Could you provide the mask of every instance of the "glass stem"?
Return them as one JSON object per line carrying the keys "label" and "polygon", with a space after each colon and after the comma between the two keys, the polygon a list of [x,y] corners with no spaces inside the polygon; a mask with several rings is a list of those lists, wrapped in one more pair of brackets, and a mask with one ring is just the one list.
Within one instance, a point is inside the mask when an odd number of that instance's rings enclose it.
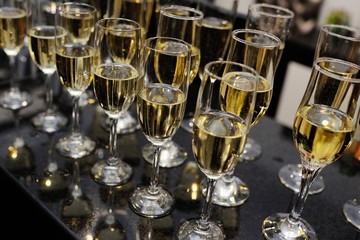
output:
{"label": "glass stem", "polygon": [[10,55],[9,58],[10,71],[11,76],[10,91],[12,91],[17,92],[18,90],[17,71],[16,60],[16,56],[14,55]]}
{"label": "glass stem", "polygon": [[284,221],[281,227],[287,229],[285,230],[291,237],[295,237],[301,234],[301,229],[300,231],[298,227],[300,223],[300,216],[308,196],[310,186],[314,179],[315,179],[322,169],[322,168],[313,169],[313,170],[302,167],[302,174],[300,190],[295,200],[294,204],[290,213],[286,221]]}
{"label": "glass stem", "polygon": [[149,193],[154,195],[158,194],[159,191],[158,186],[159,165],[160,160],[161,152],[163,146],[161,145],[156,145],[156,146],[154,149],[154,160],[153,164],[151,177],[150,181],[150,185],[148,189],[148,191]]}
{"label": "glass stem", "polygon": [[80,168],[78,159],[75,159],[73,167],[73,182],[72,191],[71,193],[74,198],[78,198],[82,196],[82,191],[80,185]]}
{"label": "glass stem", "polygon": [[52,74],[46,74],[45,85],[45,89],[46,99],[45,97],[46,105],[46,114],[50,114],[53,108],[53,87]]}
{"label": "glass stem", "polygon": [[80,135],[79,118],[79,101],[80,97],[78,96],[74,97],[73,98],[72,115],[72,134],[75,135]]}
{"label": "glass stem", "polygon": [[117,127],[118,119],[116,118],[110,118],[110,129],[109,148],[111,156],[107,161],[107,164],[113,166],[118,164],[119,162],[118,156],[116,155],[117,153]]}
{"label": "glass stem", "polygon": [[203,206],[200,220],[198,221],[198,225],[199,229],[205,231],[209,229],[209,225],[208,221],[210,217],[211,208],[212,200],[212,195],[215,188],[216,182],[216,180],[214,179],[207,178],[207,187],[206,191],[205,202]]}
{"label": "glass stem", "polygon": [[12,111],[14,120],[15,128],[15,137],[14,146],[16,147],[20,147],[24,146],[24,141],[21,134],[20,123],[21,120],[20,119],[19,109],[15,109],[13,110]]}

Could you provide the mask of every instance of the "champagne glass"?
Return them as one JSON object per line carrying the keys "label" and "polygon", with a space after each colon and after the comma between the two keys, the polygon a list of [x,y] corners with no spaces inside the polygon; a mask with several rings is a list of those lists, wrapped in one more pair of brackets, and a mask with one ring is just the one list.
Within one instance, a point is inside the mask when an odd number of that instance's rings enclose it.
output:
{"label": "champagne glass", "polygon": [[[264,31],[252,29],[237,29],[232,32],[232,37],[227,58],[228,60],[243,63],[255,69],[259,74],[259,81],[257,93],[256,103],[252,120],[251,127],[258,123],[265,114],[270,104],[271,100],[274,81],[274,74],[278,51],[281,43],[280,39],[274,35]],[[222,206],[228,207],[241,205],[249,198],[250,192],[247,184],[238,177],[234,175],[234,171],[230,171],[217,181],[213,196],[213,203]],[[204,180],[200,186],[205,186],[205,182]],[[204,195],[205,193],[205,188],[202,187]],[[242,154],[238,157],[242,160]]]}
{"label": "champagne glass", "polygon": [[[209,8],[222,7],[217,3],[213,3],[208,0],[198,0],[196,8],[201,11],[204,15],[200,28],[201,35],[200,42],[200,52],[205,53],[201,55],[199,68],[198,73],[200,79],[202,78],[204,67],[208,62],[223,59],[225,56],[231,38],[231,34],[238,6],[238,0],[232,0],[232,7],[230,11],[223,9],[220,11],[214,11]],[[193,129],[194,117],[186,117],[183,121],[181,127],[185,130],[192,133]],[[188,114],[193,116],[193,113]]]}
{"label": "champagne glass", "polygon": [[81,133],[79,123],[79,100],[81,95],[89,86],[93,80],[94,76],[93,69],[94,53],[92,44],[95,20],[96,20],[96,8],[87,4],[72,2],[68,2],[57,5],[55,20],[56,29],[64,29],[66,33],[65,39],[63,34],[58,35],[56,30],[56,65],[61,83],[72,97],[73,101],[72,122],[72,127],[70,135],[64,137],[58,140],[56,144],[56,150],[63,156],[73,158],[80,158],[91,154],[95,147],[95,142],[91,139]]}
{"label": "champagne glass", "polygon": [[[191,54],[191,67],[189,79],[190,85],[197,74],[200,62],[200,32],[201,22],[203,18],[203,13],[195,8],[179,5],[163,5],[160,10],[159,21],[157,33],[157,36],[161,36],[177,38],[185,41],[192,45]],[[187,153],[185,149],[173,141],[169,141],[162,149],[160,160],[160,166],[169,168],[181,165],[187,159]],[[142,150],[143,156],[147,162],[151,162],[154,156],[154,146],[150,143],[144,146]]]}
{"label": "champagne glass", "polygon": [[139,187],[130,195],[129,204],[132,210],[139,215],[151,218],[154,218],[167,215],[173,208],[175,199],[172,194],[158,184],[159,166],[159,162],[162,149],[165,144],[169,142],[178,129],[184,116],[189,82],[191,46],[184,41],[175,38],[163,37],[155,37],[145,40],[143,56],[144,56],[144,81],[141,85],[137,99],[137,111],[139,120],[143,133],[150,142],[155,145],[152,164],[152,174],[149,186]]}
{"label": "champagne glass", "polygon": [[197,164],[200,169],[207,177],[207,187],[205,199],[200,219],[188,219],[180,225],[177,234],[177,238],[181,240],[210,239],[225,239],[223,231],[217,223],[210,221],[212,194],[217,180],[226,173],[233,170],[244,147],[249,130],[254,109],[257,88],[258,74],[254,69],[246,65],[229,61],[214,61],[205,65],[204,76],[199,91],[195,113],[195,117],[193,133],[192,148]]}
{"label": "champagne glass", "polygon": [[[59,111],[56,108],[53,103],[54,81],[53,83],[52,75],[56,73],[55,56],[55,34],[54,15],[49,16],[49,12],[44,10],[44,6],[49,6],[48,1],[41,1],[31,0],[30,8],[32,13],[29,17],[28,26],[29,50],[31,58],[41,71],[46,77],[45,81],[46,107],[45,111],[41,112],[33,117],[31,120],[33,125],[38,129],[47,132],[56,132],[65,126],[67,122],[67,118]],[[57,34],[61,40],[61,34],[65,39],[65,31],[63,28],[59,28]]]}
{"label": "champagne glass", "polygon": [[[302,177],[300,190],[294,202],[292,209],[290,213],[276,213],[271,215],[264,220],[262,228],[262,233],[266,239],[317,239],[316,233],[312,226],[300,216],[305,204],[310,186],[313,181],[318,175],[324,167],[332,163],[341,157],[344,152],[350,147],[359,118],[360,101],[359,97],[360,91],[360,81],[359,74],[360,66],[340,59],[320,57],[314,61],[310,78],[306,89],[295,115],[293,127],[293,138],[295,146],[301,158],[302,170]],[[321,98],[317,97],[318,93],[327,97]],[[325,86],[323,82],[327,83]]]}
{"label": "champagne glass", "polygon": [[[17,77],[17,72],[16,59],[18,54],[24,45],[24,41],[26,34],[27,18],[29,13],[28,5],[28,1],[4,0],[1,2],[0,13],[0,45],[8,57],[9,59],[11,75],[10,89],[5,90],[0,93],[0,107],[16,111],[27,106],[31,103],[31,97],[29,93],[20,89]],[[17,119],[17,114],[14,114]]]}
{"label": "champagne glass", "polygon": [[358,199],[351,199],[353,200],[348,200],[343,206],[343,212],[345,217],[347,221],[353,225],[353,226],[359,230],[360,230],[360,205]]}
{"label": "champagne glass", "polygon": [[[360,30],[354,27],[342,25],[330,24],[321,26],[319,33],[314,56],[314,60],[320,57],[331,57],[345,60],[356,64],[360,64]],[[287,164],[281,168],[278,174],[280,180],[285,186],[298,193],[301,180],[301,165],[297,164]],[[309,191],[309,194],[313,194],[321,192],[325,186],[322,175],[319,175],[313,182]]]}
{"label": "champagne glass", "polygon": [[[276,69],[281,59],[282,53],[284,49],[286,40],[288,37],[290,32],[294,17],[294,12],[289,9],[275,5],[264,3],[260,3],[256,4],[250,4],[248,10],[246,19],[245,28],[255,29],[265,31],[273,34],[278,37],[281,41],[276,62],[275,69]],[[248,137],[245,149],[242,155],[242,159],[246,161],[251,161],[255,160],[259,158],[262,152],[261,145],[252,138]]]}
{"label": "champagne glass", "polygon": [[118,120],[123,112],[127,111],[136,98],[138,82],[142,76],[142,71],[140,63],[140,33],[141,35],[139,23],[128,19],[120,18],[105,18],[100,20],[96,23],[94,48],[96,63],[95,63],[93,87],[96,98],[99,104],[108,116],[110,120],[110,150],[111,156],[104,160],[97,162],[92,168],[90,173],[93,179],[98,183],[110,186],[114,186],[122,184],[128,181],[132,174],[131,166],[121,160],[117,152],[117,126]]}

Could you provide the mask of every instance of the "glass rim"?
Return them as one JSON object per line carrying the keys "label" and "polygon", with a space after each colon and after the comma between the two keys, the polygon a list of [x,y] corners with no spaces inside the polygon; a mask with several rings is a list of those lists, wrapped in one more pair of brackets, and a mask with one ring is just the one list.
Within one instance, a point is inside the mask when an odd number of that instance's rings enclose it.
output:
{"label": "glass rim", "polygon": [[108,27],[103,26],[102,23],[105,22],[119,21],[124,22],[132,23],[132,27],[133,26],[135,27],[132,29],[113,29],[110,31],[115,32],[131,32],[139,30],[140,32],[141,28],[140,24],[136,21],[130,19],[124,18],[102,18],[96,22],[96,26],[102,29],[108,29]]}
{"label": "glass rim", "polygon": [[[164,52],[163,50],[157,49],[153,47],[148,44],[149,43],[158,39],[169,40],[180,43],[185,45],[187,50],[186,52],[190,57],[191,51],[192,46],[190,44],[183,40],[177,38],[161,36],[154,36],[156,37],[152,37],[145,39],[143,44],[144,48],[146,48],[159,53]],[[174,53],[183,53],[186,51],[182,51],[176,52],[174,51]]]}
{"label": "glass rim", "polygon": [[[287,8],[277,5],[266,3],[254,3],[249,6],[249,10],[253,10],[257,11],[266,16],[273,17],[281,18],[286,19],[294,18],[295,14],[293,11]],[[265,11],[264,9],[273,9],[281,11],[281,13],[273,13]]]}
{"label": "glass rim", "polygon": [[219,76],[210,72],[208,69],[211,66],[217,64],[229,64],[234,65],[247,69],[255,78],[255,80],[253,81],[257,82],[259,78],[259,73],[253,68],[245,64],[233,61],[225,60],[217,60],[215,61],[211,61],[207,63],[204,67],[204,76],[205,74],[207,75],[214,79],[222,81],[223,80],[223,76]]}
{"label": "glass rim", "polygon": [[332,78],[342,81],[344,81],[356,83],[360,83],[360,77],[349,77],[342,75],[335,74],[334,71],[327,70],[320,66],[320,64],[325,62],[332,63],[339,63],[343,65],[350,66],[360,71],[360,65],[347,61],[341,59],[328,57],[319,57],[321,58],[317,58],[314,62],[313,65],[317,71],[321,72],[321,73],[329,76]]}
{"label": "glass rim", "polygon": [[[202,20],[204,16],[204,13],[201,11],[195,8],[190,7],[181,5],[165,5],[160,8],[160,15],[164,15],[165,16],[179,19],[184,20]],[[197,14],[196,16],[182,16],[173,14],[165,11],[165,10],[172,9],[180,9],[180,8],[188,11]]]}
{"label": "glass rim", "polygon": [[93,5],[85,3],[77,2],[65,2],[61,3],[58,3],[57,6],[57,10],[60,7],[72,5],[76,6],[80,6],[85,7],[92,10],[91,12],[97,12],[97,10]]}
{"label": "glass rim", "polygon": [[[349,40],[360,42],[360,32],[360,28],[358,28],[351,26],[339,24],[326,24],[322,26],[321,27],[321,31],[330,35],[336,36],[342,38]],[[359,38],[349,36],[345,35],[330,31],[330,28],[336,28],[343,29],[356,33],[359,37]]]}
{"label": "glass rim", "polygon": [[[281,42],[280,38],[273,34],[265,31],[254,29],[236,29],[232,31],[232,38],[235,40],[245,44],[259,48],[259,47],[264,48],[279,48],[281,44]],[[238,33],[251,33],[264,35],[270,39],[274,40],[273,41],[273,44],[267,43],[259,44],[261,43],[252,42],[248,41],[245,39],[240,38],[235,35]]]}

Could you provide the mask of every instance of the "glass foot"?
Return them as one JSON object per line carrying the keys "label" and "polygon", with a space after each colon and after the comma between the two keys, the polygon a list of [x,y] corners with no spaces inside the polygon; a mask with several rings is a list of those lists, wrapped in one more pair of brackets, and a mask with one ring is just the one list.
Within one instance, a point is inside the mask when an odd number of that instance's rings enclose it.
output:
{"label": "glass foot", "polygon": [[359,230],[360,230],[360,205],[358,201],[359,200],[353,199],[355,200],[349,200],[344,204],[343,208],[343,212],[345,216],[346,220]]}
{"label": "glass foot", "polygon": [[91,168],[90,174],[93,180],[98,183],[107,186],[117,186],[125,183],[129,181],[129,180],[132,175],[132,168],[128,164],[124,162],[120,162],[119,164],[115,165],[109,165],[107,164],[107,160],[102,160],[98,162]]}
{"label": "glass foot", "polygon": [[181,127],[186,131],[190,133],[194,132],[193,131],[194,119],[193,117],[188,117],[190,118],[184,118],[181,124]]}
{"label": "glass foot", "polygon": [[66,137],[62,138],[57,142],[55,147],[59,154],[65,157],[75,158],[75,159],[90,155],[93,151],[95,148],[95,142],[89,138],[85,136],[79,135],[71,135]]}
{"label": "glass foot", "polygon": [[165,216],[171,212],[174,206],[175,200],[173,196],[166,190],[158,186],[158,193],[154,194],[149,192],[149,187],[139,187],[130,195],[129,200],[129,205],[132,210],[139,215],[150,218],[155,218]]}
{"label": "glass foot", "polygon": [[[288,164],[283,167],[279,170],[278,176],[282,184],[296,193],[298,193],[300,188],[301,180],[301,164]],[[318,175],[314,180],[311,185],[309,190],[309,194],[311,195],[316,194],[322,192],[325,187],[325,186],[322,175]]]}
{"label": "glass foot", "polygon": [[[227,207],[233,207],[242,205],[249,198],[250,194],[248,186],[239,178],[235,176],[231,176],[230,179],[224,176],[217,180],[214,191],[212,195],[212,203],[220,206]],[[206,179],[201,180],[201,187],[203,196],[207,195],[206,194]]]}
{"label": "glass foot", "polygon": [[202,230],[199,226],[198,220],[199,222],[200,220],[193,219],[185,222],[181,224],[178,230],[177,235],[177,239],[182,240],[199,240],[203,239],[220,240],[225,239],[224,235],[221,228],[218,225],[211,221],[207,222],[208,225],[207,230]]}
{"label": "glass foot", "polygon": [[262,153],[262,149],[260,144],[258,143],[253,139],[249,137],[247,139],[243,153],[241,154],[241,158],[245,161],[253,161],[257,159],[261,156]]}
{"label": "glass foot", "polygon": [[[184,163],[187,158],[187,153],[185,149],[179,146],[179,145],[172,141],[171,141],[166,144],[162,148],[159,162],[159,166],[165,168],[170,168],[179,166]],[[155,146],[150,143],[147,143],[142,149],[142,154],[144,158],[148,163],[152,163],[154,158],[154,150]]]}
{"label": "glass foot", "polygon": [[269,240],[316,240],[317,238],[316,234],[314,230],[310,224],[303,219],[300,218],[300,222],[296,227],[287,223],[287,218],[289,214],[285,213],[276,213],[266,218],[263,223],[262,228],[262,232],[264,237]]}
{"label": "glass foot", "polygon": [[67,123],[67,119],[64,115],[57,111],[52,111],[51,113],[45,112],[40,113],[35,116],[31,119],[31,121],[35,128],[41,131],[47,132],[48,133],[52,133],[58,131],[63,128],[64,128]]}
{"label": "glass foot", "polygon": [[21,91],[17,89],[12,89],[2,92],[0,95],[0,105],[1,107],[6,109],[17,110],[23,108],[27,106],[32,102],[30,94],[24,91]]}
{"label": "glass foot", "polygon": [[[116,128],[118,134],[127,134],[132,133],[140,129],[140,125],[135,117],[134,117],[127,111],[125,112],[124,112],[118,120],[117,126],[117,130]],[[103,128],[107,131],[110,131],[110,119],[105,115],[104,114],[104,119],[101,123]]]}

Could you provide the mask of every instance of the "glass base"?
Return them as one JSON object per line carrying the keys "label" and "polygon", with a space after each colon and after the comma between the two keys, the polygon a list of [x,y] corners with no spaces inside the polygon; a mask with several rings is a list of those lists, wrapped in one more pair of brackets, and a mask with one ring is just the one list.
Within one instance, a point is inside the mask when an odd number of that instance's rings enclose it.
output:
{"label": "glass base", "polygon": [[[140,125],[135,117],[134,117],[127,111],[123,113],[118,120],[117,127],[116,131],[117,131],[118,134],[127,134],[132,133],[140,129]],[[104,120],[100,122],[102,126],[106,131],[110,131],[110,121],[109,117],[106,116],[108,115],[104,115]]]}
{"label": "glass base", "polygon": [[209,221],[208,223],[208,227],[206,230],[202,230],[199,226],[198,221],[201,221],[196,219],[192,219],[185,222],[181,224],[177,232],[177,239],[182,240],[199,240],[206,239],[217,240],[221,240],[225,239],[225,237],[223,233],[221,228],[216,224],[213,222]]}
{"label": "glass base", "polygon": [[46,133],[51,133],[59,131],[60,129],[64,128],[67,123],[67,119],[64,115],[57,111],[51,111],[51,113],[47,112],[42,112],[38,114],[31,119],[31,121],[35,128],[41,131],[48,132]]}
{"label": "glass base", "polygon": [[72,134],[72,135],[64,137],[58,140],[55,147],[59,154],[65,157],[73,158],[78,159],[76,158],[81,158],[87,156],[91,154],[95,148],[95,142],[89,138],[85,136]]}
{"label": "glass base", "polygon": [[[172,141],[170,141],[163,146],[161,151],[159,163],[159,166],[165,168],[170,168],[179,166],[184,163],[187,158],[187,153],[185,149],[179,146],[179,145]],[[154,150],[155,146],[153,144],[149,143],[142,148],[142,155],[145,160],[149,163],[152,163],[154,159]]]}
{"label": "glass base", "polygon": [[111,166],[112,165],[108,165],[106,160],[102,160],[98,162],[91,168],[90,175],[94,181],[100,184],[107,186],[116,186],[121,185],[129,181],[129,180],[132,175],[132,168],[126,163],[121,161],[119,164]]}
{"label": "glass base", "polygon": [[247,161],[252,161],[256,160],[260,157],[262,153],[262,149],[260,144],[258,143],[253,139],[249,137],[247,139],[243,153],[241,155],[242,160]]}
{"label": "glass base", "polygon": [[[214,191],[212,195],[212,202],[213,204],[225,207],[232,207],[239,206],[246,202],[250,195],[249,189],[247,185],[239,178],[235,176],[228,178],[224,176],[217,180]],[[207,182],[204,178],[201,182],[201,187],[203,196],[207,195],[206,194],[206,190]]]}
{"label": "glass base", "polygon": [[298,227],[291,227],[290,224],[286,224],[285,220],[286,221],[289,214],[287,213],[277,213],[272,215],[271,215],[264,220],[262,227],[262,232],[264,237],[269,240],[316,240],[317,238],[316,234],[314,230],[310,224],[301,218]]}
{"label": "glass base", "polygon": [[21,91],[17,89],[12,89],[5,91],[0,94],[0,105],[1,107],[6,109],[17,110],[23,108],[27,106],[32,102],[30,94],[24,91]]}
{"label": "glass base", "polygon": [[129,200],[129,205],[132,210],[139,215],[150,218],[155,218],[164,216],[170,213],[173,209],[175,201],[174,197],[166,190],[158,186],[158,194],[151,194],[149,191],[149,187],[139,187],[130,195]]}
{"label": "glass base", "polygon": [[345,216],[346,220],[359,230],[360,230],[360,205],[358,201],[359,200],[353,199],[355,200],[349,200],[344,204],[343,208],[343,212]]}
{"label": "glass base", "polygon": [[193,117],[187,117],[189,118],[184,118],[181,124],[181,127],[186,131],[190,133],[194,132],[193,131],[194,119]]}
{"label": "glass base", "polygon": [[[302,170],[301,164],[288,164],[283,167],[279,170],[278,176],[282,184],[296,193],[298,193],[300,189]],[[325,186],[322,175],[318,175],[313,181],[310,187],[309,192],[310,195],[316,194],[322,192],[325,187]]]}

